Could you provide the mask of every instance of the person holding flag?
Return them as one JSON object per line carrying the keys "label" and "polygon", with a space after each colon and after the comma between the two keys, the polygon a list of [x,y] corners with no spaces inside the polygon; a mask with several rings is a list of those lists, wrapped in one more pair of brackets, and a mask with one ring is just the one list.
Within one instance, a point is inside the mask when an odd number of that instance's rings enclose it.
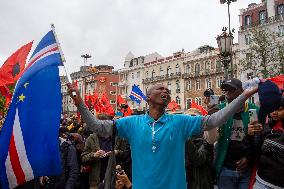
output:
{"label": "person holding flag", "polygon": [[[120,137],[127,139],[131,147],[133,171],[133,189],[147,188],[148,189],[169,189],[174,187],[182,189],[186,188],[184,156],[185,142],[190,136],[198,134],[204,130],[209,130],[225,123],[230,116],[239,110],[241,104],[253,94],[257,92],[257,88],[244,91],[242,95],[231,103],[225,108],[209,116],[195,116],[166,114],[165,110],[171,99],[169,90],[161,84],[151,87],[147,93],[147,101],[149,105],[149,110],[145,115],[131,116],[113,121],[103,120],[99,120],[86,108],[75,86],[68,83],[69,92],[82,116],[83,119],[92,131],[106,137],[110,136],[114,133]],[[77,95],[72,95],[75,91]]]}

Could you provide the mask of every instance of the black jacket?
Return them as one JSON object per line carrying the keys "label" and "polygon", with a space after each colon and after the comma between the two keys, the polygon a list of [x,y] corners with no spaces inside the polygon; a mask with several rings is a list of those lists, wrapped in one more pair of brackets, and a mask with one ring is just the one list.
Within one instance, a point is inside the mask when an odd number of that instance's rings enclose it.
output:
{"label": "black jacket", "polygon": [[60,146],[61,157],[62,163],[62,170],[63,170],[61,175],[53,178],[54,180],[54,189],[73,189],[75,186],[76,182],[78,182],[79,171],[77,159],[76,150],[74,146],[71,143],[67,142],[63,142]]}

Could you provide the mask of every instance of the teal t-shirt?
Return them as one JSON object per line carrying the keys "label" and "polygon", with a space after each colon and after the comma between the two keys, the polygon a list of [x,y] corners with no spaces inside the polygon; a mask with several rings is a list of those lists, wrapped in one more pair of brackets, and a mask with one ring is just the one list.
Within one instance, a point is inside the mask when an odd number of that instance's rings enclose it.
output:
{"label": "teal t-shirt", "polygon": [[118,119],[116,123],[117,130],[120,137],[127,139],[131,147],[132,165],[133,172],[132,173],[133,189],[170,189],[174,188],[181,189],[186,189],[185,162],[185,142],[188,138],[201,132],[201,124],[202,116],[174,115],[165,114],[156,121],[147,114],[144,115],[134,116]]}

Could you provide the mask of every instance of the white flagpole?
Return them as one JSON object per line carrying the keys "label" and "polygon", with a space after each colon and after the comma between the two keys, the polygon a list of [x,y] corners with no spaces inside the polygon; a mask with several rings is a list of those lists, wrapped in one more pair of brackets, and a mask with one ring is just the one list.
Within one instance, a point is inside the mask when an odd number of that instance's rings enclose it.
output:
{"label": "white flagpole", "polygon": [[[58,39],[55,31],[55,27],[54,24],[51,24],[51,26],[56,42],[58,46],[58,48],[61,58],[63,65],[66,75],[67,79],[69,83],[72,83],[72,80],[66,66],[65,65],[66,60],[62,50]],[[76,96],[76,92],[73,91],[72,94],[74,96]]]}

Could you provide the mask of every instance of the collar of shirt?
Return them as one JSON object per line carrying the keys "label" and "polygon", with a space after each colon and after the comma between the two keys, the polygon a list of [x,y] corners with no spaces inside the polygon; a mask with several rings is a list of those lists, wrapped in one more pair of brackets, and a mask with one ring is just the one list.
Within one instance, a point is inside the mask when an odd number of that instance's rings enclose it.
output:
{"label": "collar of shirt", "polygon": [[153,122],[159,122],[163,124],[167,122],[168,120],[168,116],[170,116],[166,113],[165,113],[156,121],[149,115],[149,113],[148,111],[145,115],[145,119],[148,124],[152,124]]}

